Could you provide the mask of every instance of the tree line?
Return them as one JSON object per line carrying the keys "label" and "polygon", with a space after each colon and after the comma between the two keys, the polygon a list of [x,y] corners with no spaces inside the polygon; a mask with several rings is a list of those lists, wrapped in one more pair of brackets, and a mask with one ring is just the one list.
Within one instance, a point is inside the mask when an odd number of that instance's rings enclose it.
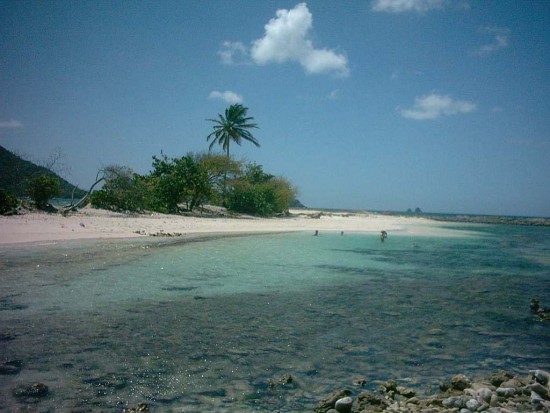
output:
{"label": "tree line", "polygon": [[250,142],[259,148],[260,144],[250,130],[259,128],[247,114],[249,109],[240,104],[233,104],[215,119],[207,119],[213,124],[212,131],[207,137],[207,141],[211,141],[209,151],[216,144],[221,146],[226,155],[217,155],[209,153],[196,154],[190,153],[178,158],[170,158],[163,154],[159,157],[153,155],[152,170],[148,175],[138,175],[128,168],[119,166],[112,166],[105,169],[105,183],[102,189],[93,193],[91,199],[92,205],[99,208],[134,211],[143,210],[150,210],[168,213],[177,213],[183,210],[192,211],[206,203],[227,207],[231,211],[262,216],[270,216],[286,212],[296,195],[296,190],[286,179],[266,173],[260,165],[234,160],[230,154],[230,143],[241,145],[243,141]]}
{"label": "tree line", "polygon": [[105,182],[102,189],[92,193],[90,202],[94,207],[118,211],[156,211],[166,213],[180,213],[186,211],[191,212],[206,204],[223,206],[231,211],[261,216],[270,216],[286,212],[296,195],[295,189],[286,179],[266,173],[260,165],[235,160],[222,155],[188,153],[183,157],[170,158],[163,154],[159,157],[153,155],[152,170],[148,175],[139,175],[126,167],[113,165],[104,169]]}
{"label": "tree line", "polygon": [[[111,165],[102,169],[88,194],[93,207],[118,211],[156,211],[166,213],[180,213],[184,211],[193,211],[207,204],[222,206],[231,211],[261,216],[271,216],[286,212],[297,194],[296,190],[287,179],[264,172],[262,165],[235,160],[230,153],[230,145],[234,143],[240,145],[246,140],[259,148],[260,144],[250,131],[258,128],[251,117],[247,116],[248,109],[241,104],[230,105],[217,119],[207,119],[212,125],[212,132],[205,138],[210,144],[208,153],[189,153],[180,157],[169,157],[161,152],[160,156],[152,156],[152,169],[148,174],[142,175],[136,173],[129,167],[118,165]],[[38,177],[31,182],[29,194],[38,208],[44,209],[51,198],[58,195],[60,189],[52,177]],[[210,153],[216,143],[222,147],[223,155]],[[99,190],[93,191],[94,186],[103,181],[103,187]]]}

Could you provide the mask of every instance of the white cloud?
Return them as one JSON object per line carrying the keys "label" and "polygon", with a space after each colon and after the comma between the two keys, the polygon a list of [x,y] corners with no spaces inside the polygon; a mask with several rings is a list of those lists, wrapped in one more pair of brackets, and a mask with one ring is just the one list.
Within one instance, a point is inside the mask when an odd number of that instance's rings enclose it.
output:
{"label": "white cloud", "polygon": [[336,90],[331,91],[329,95],[328,94],[327,99],[332,100],[338,99],[340,97],[341,93],[342,92],[338,89],[334,89]]}
{"label": "white cloud", "polygon": [[219,92],[221,91],[213,91],[209,94],[208,98],[211,99],[217,99],[222,100],[229,104],[233,104],[242,103],[243,101],[243,97],[235,92],[229,91]]}
{"label": "white cloud", "polygon": [[390,80],[408,79],[424,76],[426,74],[422,71],[418,70],[403,70],[397,69],[399,70],[394,70],[390,75]]}
{"label": "white cloud", "polygon": [[23,126],[23,125],[20,121],[14,120],[11,120],[7,121],[0,121],[0,128],[22,128]]}
{"label": "white cloud", "polygon": [[435,9],[439,9],[443,8],[447,0],[375,0],[372,4],[372,11],[398,13],[412,11],[422,13]]}
{"label": "white cloud", "polygon": [[510,30],[506,28],[485,26],[479,29],[479,32],[485,34],[492,36],[493,38],[491,42],[480,47],[473,53],[480,56],[494,52],[507,47],[509,43]]}
{"label": "white cloud", "polygon": [[222,43],[221,48],[218,52],[219,55],[223,64],[230,65],[249,64],[250,60],[248,54],[248,50],[242,42],[234,42],[226,41]]}
{"label": "white cloud", "polygon": [[305,3],[300,3],[290,10],[282,9],[276,11],[276,17],[271,19],[265,26],[265,36],[253,42],[250,54],[254,62],[261,65],[271,63],[297,62],[305,69],[307,73],[314,74],[332,73],[341,76],[349,76],[347,57],[332,50],[315,48],[309,37],[312,29],[312,16]]}
{"label": "white cloud", "polygon": [[463,113],[468,113],[473,111],[476,109],[476,105],[471,102],[452,99],[449,95],[430,94],[415,98],[415,102],[412,109],[397,109],[402,116],[406,118],[418,120],[432,120],[441,116],[445,116]]}

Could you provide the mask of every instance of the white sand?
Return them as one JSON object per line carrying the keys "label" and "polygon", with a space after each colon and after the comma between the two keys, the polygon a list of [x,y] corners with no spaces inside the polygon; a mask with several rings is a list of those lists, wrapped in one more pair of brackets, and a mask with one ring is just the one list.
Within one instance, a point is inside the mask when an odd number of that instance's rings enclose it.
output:
{"label": "white sand", "polygon": [[319,218],[312,218],[320,211],[306,210],[290,210],[294,216],[287,218],[228,218],[188,217],[162,214],[136,215],[132,216],[87,207],[66,217],[59,215],[36,212],[14,216],[0,216],[0,244],[11,244],[45,242],[81,239],[100,239],[142,237],[147,235],[168,234],[244,233],[254,233],[298,231],[340,232],[371,232],[378,233],[383,229],[390,235],[432,235],[451,236],[457,233],[441,227],[439,223],[434,227],[435,222],[416,217],[402,217],[381,215],[366,213],[325,213]]}

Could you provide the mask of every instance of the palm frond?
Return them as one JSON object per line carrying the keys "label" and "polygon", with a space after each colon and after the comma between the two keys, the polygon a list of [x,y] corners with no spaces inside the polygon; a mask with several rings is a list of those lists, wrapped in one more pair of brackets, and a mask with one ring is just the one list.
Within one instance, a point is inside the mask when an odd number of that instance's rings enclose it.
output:
{"label": "palm frond", "polygon": [[214,138],[210,144],[209,151],[217,142],[229,156],[229,150],[230,142],[232,141],[241,146],[243,140],[250,142],[259,147],[260,145],[258,141],[252,134],[249,129],[258,129],[258,125],[252,122],[254,117],[246,117],[248,109],[240,104],[235,104],[225,108],[225,116],[218,113],[218,119],[206,119],[213,123],[213,130],[207,137],[207,141]]}

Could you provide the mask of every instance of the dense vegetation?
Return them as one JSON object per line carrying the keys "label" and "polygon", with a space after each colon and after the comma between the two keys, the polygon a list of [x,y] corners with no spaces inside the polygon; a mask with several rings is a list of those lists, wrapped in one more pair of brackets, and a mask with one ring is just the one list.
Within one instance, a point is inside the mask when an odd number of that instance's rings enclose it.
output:
{"label": "dense vegetation", "polygon": [[190,153],[180,158],[170,158],[165,155],[153,156],[152,171],[146,175],[136,174],[128,168],[120,166],[111,166],[105,169],[105,183],[102,189],[93,193],[91,197],[91,204],[98,208],[122,211],[139,211],[148,210],[169,213],[178,213],[184,211],[192,211],[205,204],[224,205],[231,211],[262,216],[270,216],[286,212],[297,192],[287,180],[265,173],[261,165],[251,163],[245,164],[222,155]]}
{"label": "dense vegetation", "polygon": [[131,211],[150,210],[171,213],[176,213],[183,210],[192,211],[205,204],[226,206],[230,211],[262,216],[270,216],[286,212],[295,198],[296,190],[286,179],[266,173],[261,166],[254,163],[245,163],[232,159],[229,150],[231,141],[239,145],[244,141],[261,146],[250,130],[258,128],[251,117],[247,116],[248,108],[238,104],[228,106],[223,115],[219,114],[217,119],[208,119],[212,124],[213,131],[206,138],[210,143],[210,150],[216,143],[221,146],[226,155],[200,154],[190,153],[179,158],[169,158],[163,154],[159,157],[153,156],[152,171],[147,175],[138,175],[128,168],[120,166],[111,166],[105,170],[105,184],[101,190],[94,192],[91,198],[92,205],[100,208]]}
{"label": "dense vegetation", "polygon": [[296,190],[286,179],[266,173],[261,166],[254,163],[244,163],[231,158],[229,147],[232,141],[239,146],[244,140],[260,147],[260,143],[249,130],[258,128],[251,117],[247,116],[248,108],[238,104],[227,107],[223,116],[219,114],[217,119],[207,119],[214,124],[211,132],[205,140],[211,141],[209,149],[219,143],[226,155],[200,154],[188,154],[179,158],[169,158],[163,154],[159,157],[153,156],[153,170],[147,175],[138,175],[126,167],[112,166],[105,171],[105,184],[101,190],[93,193],[91,203],[98,208],[135,211],[146,210],[174,213],[184,210],[191,211],[207,203],[226,207],[231,211],[262,216],[270,216],[286,212],[295,198]]}
{"label": "dense vegetation", "polygon": [[[260,147],[258,140],[252,135],[251,130],[259,128],[247,114],[248,108],[236,103],[230,106],[216,119],[207,119],[213,123],[212,131],[207,137],[207,142],[213,137],[209,150],[217,143],[223,148],[224,156],[210,153],[197,154],[189,153],[181,157],[170,158],[164,154],[153,156],[152,169],[147,175],[139,175],[127,166],[112,165],[102,169],[98,178],[90,190],[90,201],[94,207],[118,211],[157,211],[167,213],[178,213],[184,211],[193,211],[206,204],[224,206],[231,211],[262,216],[271,216],[286,212],[296,195],[296,191],[288,180],[264,172],[261,165],[239,161],[232,158],[229,149],[231,142],[241,145],[244,140]],[[0,208],[3,213],[13,209],[14,194],[20,197],[30,196],[37,208],[47,209],[49,200],[55,196],[71,197],[74,187],[51,171],[20,158],[1,147],[1,179]],[[92,193],[93,188],[103,181],[103,188]],[[84,197],[84,191],[77,190],[75,197]]]}
{"label": "dense vegetation", "polygon": [[289,182],[283,178],[278,178],[272,175],[265,173],[260,165],[252,164],[246,165],[242,174],[236,179],[231,182],[231,190],[228,195],[227,200],[227,205],[230,210],[256,215],[265,216],[269,216],[286,212],[297,193]]}
{"label": "dense vegetation", "polygon": [[262,216],[271,216],[286,212],[296,196],[296,190],[287,180],[264,172],[262,166],[254,163],[245,163],[232,159],[229,149],[232,141],[240,146],[244,140],[260,147],[258,140],[252,135],[251,130],[259,128],[247,114],[248,108],[238,104],[229,106],[217,119],[207,119],[213,123],[212,131],[207,137],[207,141],[211,141],[209,149],[219,143],[226,155],[215,155],[210,153],[198,154],[189,153],[180,158],[170,158],[163,154],[159,157],[153,155],[152,170],[148,175],[138,175],[128,168],[120,166],[111,166],[104,171],[105,184],[102,189],[93,193],[91,199],[92,205],[99,208],[130,211],[150,210],[168,213],[177,213],[183,210],[192,211],[206,204],[225,206],[231,211]]}

